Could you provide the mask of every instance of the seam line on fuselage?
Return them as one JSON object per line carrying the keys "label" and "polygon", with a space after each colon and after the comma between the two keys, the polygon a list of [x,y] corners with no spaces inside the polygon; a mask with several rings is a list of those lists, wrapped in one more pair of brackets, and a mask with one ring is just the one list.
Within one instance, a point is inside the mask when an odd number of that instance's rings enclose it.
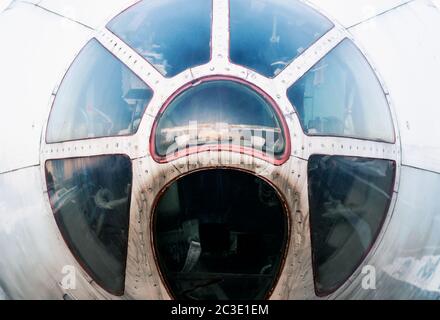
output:
{"label": "seam line on fuselage", "polygon": [[435,170],[426,169],[410,165],[408,165],[402,164],[402,167],[405,167],[418,170],[426,172],[440,175],[440,172],[434,171]]}
{"label": "seam line on fuselage", "polygon": [[21,167],[16,169],[12,169],[7,171],[0,172],[0,175],[3,175],[15,172],[22,170],[28,169],[36,167],[38,167],[41,165],[39,164],[34,164],[36,165],[32,165]]}
{"label": "seam line on fuselage", "polygon": [[394,10],[409,4],[415,1],[416,0],[407,0],[409,1],[400,4],[394,7],[388,9],[375,15],[365,19],[352,25],[348,27],[346,27],[346,29],[350,29],[358,26],[364,23],[369,21],[386,14]]}
{"label": "seam line on fuselage", "polygon": [[70,21],[78,24],[91,30],[95,30],[96,29],[86,24],[63,15],[57,12],[51,10],[47,8],[40,5],[41,1],[38,3],[32,3],[25,1],[19,1],[22,3],[35,6],[35,7],[40,8],[40,9],[55,15],[62,18],[66,19]]}

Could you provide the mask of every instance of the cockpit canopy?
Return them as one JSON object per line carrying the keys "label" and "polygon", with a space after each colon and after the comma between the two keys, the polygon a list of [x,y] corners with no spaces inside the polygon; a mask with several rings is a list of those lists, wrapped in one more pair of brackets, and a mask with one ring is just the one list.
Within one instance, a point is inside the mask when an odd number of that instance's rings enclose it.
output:
{"label": "cockpit canopy", "polygon": [[244,84],[229,80],[216,80],[199,83],[185,90],[168,105],[159,119],[155,133],[155,152],[161,157],[171,156],[180,152],[186,152],[188,148],[200,148],[212,146],[223,149],[227,148],[253,149],[266,155],[276,157],[281,157],[286,149],[284,130],[280,120],[273,106],[261,95]]}

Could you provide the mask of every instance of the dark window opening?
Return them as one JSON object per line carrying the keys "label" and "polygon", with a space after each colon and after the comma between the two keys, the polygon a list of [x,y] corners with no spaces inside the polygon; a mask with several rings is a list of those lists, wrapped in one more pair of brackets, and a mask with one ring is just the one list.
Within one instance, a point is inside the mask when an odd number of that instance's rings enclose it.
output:
{"label": "dark window opening", "polygon": [[232,170],[210,170],[194,173],[182,178],[170,186],[158,203],[155,214],[155,247],[160,268],[168,286],[175,298],[186,300],[246,300],[253,299],[260,300],[266,298],[274,286],[278,276],[286,248],[288,222],[282,202],[274,189],[264,181],[250,174]]}
{"label": "dark window opening", "polygon": [[125,283],[125,270],[127,253],[132,172],[130,159],[125,156],[114,155],[60,160],[46,161],[46,175],[48,192],[55,219],[67,244],[80,263],[94,280],[107,291],[115,295],[123,295]]}
{"label": "dark window opening", "polygon": [[315,288],[318,295],[324,295],[332,293],[345,283],[361,263],[370,250],[378,236],[388,211],[392,197],[395,174],[395,161],[356,158],[337,156],[323,156],[317,155],[310,158],[308,167],[310,220],[312,242],[313,264],[315,279]]}

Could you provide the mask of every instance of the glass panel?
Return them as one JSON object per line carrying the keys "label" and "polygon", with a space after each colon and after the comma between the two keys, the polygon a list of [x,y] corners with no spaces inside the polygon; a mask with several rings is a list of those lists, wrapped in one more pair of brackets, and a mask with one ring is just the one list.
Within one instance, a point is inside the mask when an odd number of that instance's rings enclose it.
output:
{"label": "glass panel", "polygon": [[210,0],[191,0],[190,4],[187,0],[144,0],[125,11],[111,21],[107,27],[142,56],[166,77],[172,77],[189,68],[207,63],[210,59],[211,21],[212,4]]}
{"label": "glass panel", "polygon": [[161,156],[169,155],[188,147],[220,144],[235,145],[253,148],[274,156],[283,154],[285,147],[285,141],[280,123],[273,108],[264,98],[248,87],[236,82],[219,80],[199,84],[190,88],[175,99],[165,110],[158,123],[156,134],[156,152]]}
{"label": "glass panel", "polygon": [[75,256],[94,280],[107,291],[116,295],[122,295],[124,291],[125,270],[127,251],[132,172],[130,159],[125,156],[119,155],[115,156],[104,156],[59,160],[46,161],[46,175],[49,198],[58,225],[69,247]]}
{"label": "glass panel", "polygon": [[287,1],[281,0],[231,0],[230,17],[231,61],[254,70],[268,77],[273,77],[278,74],[297,57],[317,40],[333,28],[333,24],[327,19],[311,8],[300,1],[294,0]]}
{"label": "glass panel", "polygon": [[336,290],[352,275],[372,246],[379,233],[389,208],[394,183],[395,171],[395,165],[394,161],[355,158],[334,156],[323,156],[318,155],[310,157],[308,171],[310,216],[314,273],[317,294],[327,294]]}
{"label": "glass panel", "polygon": [[197,300],[236,300],[265,299],[277,280],[286,247],[287,223],[282,203],[274,189],[265,182],[249,174],[230,170],[210,170],[189,175],[177,181],[168,189],[160,200],[156,209],[155,240],[159,264],[168,285],[175,298]]}
{"label": "glass panel", "polygon": [[51,143],[82,139],[134,134],[137,130],[146,107],[152,98],[153,92],[131,71],[95,40],[91,40],[81,52],[68,71],[61,85],[54,102],[48,125],[46,141]]}
{"label": "glass panel", "polygon": [[298,113],[304,132],[309,135],[319,135],[349,137],[389,142],[394,142],[394,131],[388,103],[383,90],[372,69],[363,55],[350,40],[345,40],[332,51],[308,72],[295,84],[288,91],[288,97]]}

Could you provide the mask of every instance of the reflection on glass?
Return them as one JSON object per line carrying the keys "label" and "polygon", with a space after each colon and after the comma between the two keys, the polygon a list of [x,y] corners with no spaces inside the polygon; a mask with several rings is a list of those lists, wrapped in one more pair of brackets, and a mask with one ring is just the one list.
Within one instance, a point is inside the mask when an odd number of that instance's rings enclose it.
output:
{"label": "reflection on glass", "polygon": [[161,156],[169,155],[189,147],[209,145],[232,145],[257,149],[269,155],[278,156],[285,151],[285,141],[280,123],[273,108],[264,98],[248,87],[238,82],[218,80],[199,84],[188,89],[175,99],[165,110],[159,120],[156,132],[156,152]]}
{"label": "reflection on glass", "polygon": [[231,0],[230,13],[231,17],[230,26],[231,50],[230,54],[232,62],[252,69],[268,77],[273,77],[278,74],[297,57],[332,28],[333,24],[323,16],[300,1],[294,0],[287,1],[281,0]]}
{"label": "reflection on glass", "polygon": [[263,181],[243,172],[227,170],[211,170],[192,174],[177,181],[168,189],[160,200],[156,210],[155,241],[159,265],[170,290],[175,298],[189,300],[261,300],[267,296],[274,285],[280,270],[282,258],[285,250],[287,224],[281,201],[273,188]]}
{"label": "reflection on glass", "polygon": [[48,125],[46,141],[51,143],[82,139],[134,134],[137,130],[146,106],[150,102],[153,92],[138,77],[95,40],[91,40],[81,52],[68,71],[63,81],[55,99]]}
{"label": "reflection on glass", "polygon": [[394,142],[394,131],[390,112],[387,100],[380,84],[372,69],[363,55],[349,39],[345,40],[316,65],[288,90],[288,97],[298,113],[301,123],[306,134],[348,137],[374,140],[386,142]]}
{"label": "reflection on glass", "polygon": [[47,161],[46,166],[46,175],[49,198],[58,225],[69,247],[75,256],[94,280],[107,291],[116,295],[122,295],[124,291],[125,270],[127,250],[132,171],[130,159],[125,156],[105,156]]}
{"label": "reflection on glass", "polygon": [[323,156],[317,155],[310,158],[308,171],[310,218],[312,237],[313,263],[317,293],[321,295],[331,293],[342,285],[354,272],[370,249],[377,237],[386,215],[391,201],[395,172],[395,165],[394,161],[331,156]]}
{"label": "reflection on glass", "polygon": [[188,68],[204,64],[210,61],[211,19],[212,5],[211,0],[144,0],[125,11],[111,21],[107,27],[142,56],[166,77],[172,77]]}

